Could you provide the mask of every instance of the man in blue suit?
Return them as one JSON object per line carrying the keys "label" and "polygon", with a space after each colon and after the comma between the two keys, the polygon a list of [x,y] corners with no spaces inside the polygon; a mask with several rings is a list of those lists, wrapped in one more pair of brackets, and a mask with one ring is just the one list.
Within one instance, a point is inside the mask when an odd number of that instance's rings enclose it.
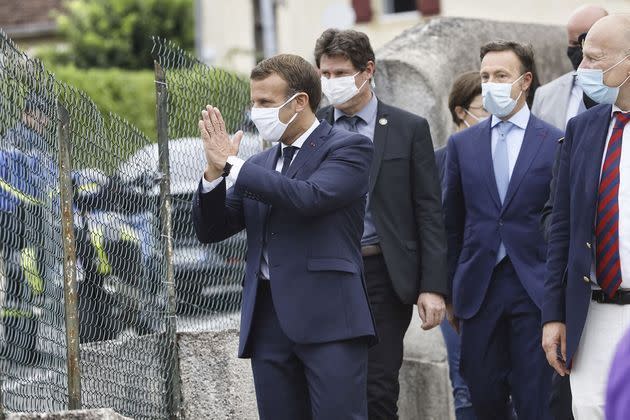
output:
{"label": "man in blue suit", "polygon": [[561,376],[570,373],[574,417],[578,419],[604,419],[604,397],[607,375],[616,345],[630,325],[630,171],[630,60],[630,17],[626,14],[599,19],[588,32],[583,48],[583,59],[577,71],[577,83],[590,98],[600,104],[569,120],[558,168],[556,191],[552,216],[543,308],[543,345],[549,362]]}
{"label": "man in blue suit", "polygon": [[[366,393],[368,346],[376,337],[366,292],[362,267],[361,244],[365,206],[373,148],[369,138],[318,121],[314,115],[321,98],[320,77],[313,66],[301,57],[284,53],[262,61],[251,72],[252,119],[264,139],[280,143],[245,162],[236,157],[242,132],[229,139],[219,111],[209,105],[202,113],[200,128],[208,164],[193,204],[193,219],[197,237],[203,242],[217,242],[246,228],[248,239],[247,263],[243,287],[239,357],[251,358],[260,419],[367,419],[367,398]],[[227,193],[225,178],[234,183]]]}
{"label": "man in blue suit", "polygon": [[547,405],[552,371],[546,363],[544,352],[540,351],[541,330],[540,326],[546,247],[539,225],[540,211],[548,196],[557,141],[563,135],[559,130],[531,115],[526,102],[535,76],[534,60],[532,48],[516,42],[490,42],[481,48],[481,78],[484,109],[493,114],[491,118],[451,137],[448,143],[445,204],[449,249],[449,265],[452,269],[452,302],[455,317],[461,319],[461,372],[470,389],[473,406],[479,419],[506,419],[509,414],[507,406],[511,394],[519,420],[538,420],[551,418]]}

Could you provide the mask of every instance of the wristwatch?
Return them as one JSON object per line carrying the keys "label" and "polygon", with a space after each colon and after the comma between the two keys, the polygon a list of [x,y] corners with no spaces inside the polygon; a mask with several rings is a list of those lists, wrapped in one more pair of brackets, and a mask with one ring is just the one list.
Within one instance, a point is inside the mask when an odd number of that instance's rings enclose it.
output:
{"label": "wristwatch", "polygon": [[226,178],[229,174],[231,170],[233,165],[228,162],[227,161],[224,167],[223,170],[221,177]]}

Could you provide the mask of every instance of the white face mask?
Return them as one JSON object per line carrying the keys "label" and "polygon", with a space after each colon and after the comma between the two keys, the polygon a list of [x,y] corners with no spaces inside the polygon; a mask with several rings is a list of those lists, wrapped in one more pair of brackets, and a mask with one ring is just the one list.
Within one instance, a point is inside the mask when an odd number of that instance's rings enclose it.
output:
{"label": "white face mask", "polygon": [[351,76],[338,77],[330,79],[323,76],[321,78],[322,91],[332,105],[341,105],[356,96],[366,83],[367,78],[359,88],[356,87],[355,78],[360,72],[358,72]]}
{"label": "white face mask", "polygon": [[486,82],[482,83],[482,87],[483,107],[490,113],[500,118],[507,116],[513,111],[522,94],[522,90],[516,99],[511,99],[511,94],[512,86],[522,78],[526,74],[524,74],[511,83],[498,83]]}
{"label": "white face mask", "polygon": [[285,124],[279,118],[280,109],[282,108],[294,99],[294,98],[301,93],[296,93],[281,105],[279,107],[265,108],[253,107],[251,110],[251,119],[263,139],[272,142],[279,141],[289,124],[297,117],[298,113],[295,113],[291,119]]}

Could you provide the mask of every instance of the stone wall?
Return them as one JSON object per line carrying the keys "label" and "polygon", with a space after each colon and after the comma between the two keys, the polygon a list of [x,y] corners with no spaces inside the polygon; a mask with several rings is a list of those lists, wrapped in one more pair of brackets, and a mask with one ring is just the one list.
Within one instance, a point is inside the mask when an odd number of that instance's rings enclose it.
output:
{"label": "stone wall", "polygon": [[502,39],[530,43],[534,48],[537,70],[542,84],[572,69],[566,54],[566,36],[564,28],[558,26],[501,22],[459,18],[436,18],[427,24],[414,27],[404,32],[376,52],[377,59],[375,80],[377,96],[386,102],[427,118],[430,124],[434,145],[443,145],[454,128],[447,105],[448,95],[453,81],[460,73],[479,69],[480,64],[479,47],[488,41]]}

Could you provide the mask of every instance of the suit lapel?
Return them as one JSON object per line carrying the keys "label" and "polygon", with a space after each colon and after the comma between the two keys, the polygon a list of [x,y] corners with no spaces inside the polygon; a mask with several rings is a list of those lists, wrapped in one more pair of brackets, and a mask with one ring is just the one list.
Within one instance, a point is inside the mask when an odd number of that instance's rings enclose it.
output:
{"label": "suit lapel", "polygon": [[311,157],[318,148],[330,131],[331,127],[326,121],[322,121],[318,127],[312,132],[303,144],[289,168],[286,174],[286,177],[293,178],[297,172]]}
{"label": "suit lapel", "polygon": [[[378,101],[377,113],[374,131],[373,141],[374,145],[374,154],[370,170],[369,189],[369,193],[371,194],[375,185],[378,175],[383,156],[388,133],[389,124],[387,123],[388,111],[386,106],[382,102]],[[381,124],[380,121],[384,121],[384,124]]]}
{"label": "suit lapel", "polygon": [[542,140],[546,132],[546,130],[535,117],[531,116],[525,131],[522,145],[518,155],[516,163],[511,176],[508,188],[502,209],[502,213],[507,208],[519,187],[534,159],[538,153],[543,143]]}
{"label": "suit lapel", "polygon": [[485,172],[484,175],[485,183],[489,190],[491,196],[497,208],[501,209],[501,204],[496,182],[492,157],[492,152],[491,145],[492,141],[491,124],[491,117],[479,124],[481,129],[479,135],[476,141],[478,144],[476,148],[478,152],[479,163],[481,164],[481,169]]}
{"label": "suit lapel", "polygon": [[[585,137],[589,143],[589,147],[582,147],[580,150],[588,156],[583,156],[583,169],[585,176],[586,183],[585,188],[585,198],[591,202],[586,204],[586,208],[595,210],[597,200],[599,183],[601,166],[611,118],[611,106],[603,106],[597,113],[592,122],[588,125],[589,129],[588,133]],[[595,220],[594,213],[590,219]]]}

